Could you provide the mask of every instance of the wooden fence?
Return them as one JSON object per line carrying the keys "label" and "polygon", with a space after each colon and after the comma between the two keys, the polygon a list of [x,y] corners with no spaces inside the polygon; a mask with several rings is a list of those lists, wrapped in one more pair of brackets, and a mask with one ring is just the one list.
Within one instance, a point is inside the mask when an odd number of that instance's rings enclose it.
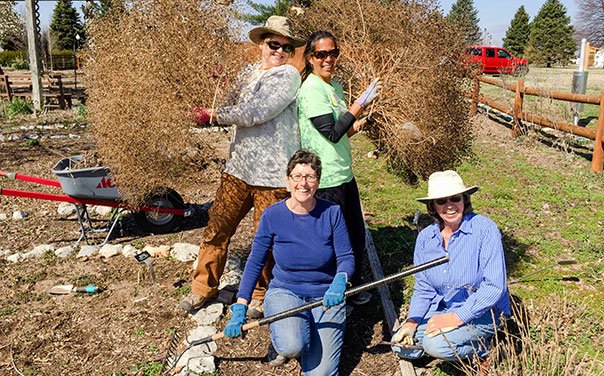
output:
{"label": "wooden fence", "polygon": [[[471,98],[471,116],[477,113],[477,103],[482,103],[513,117],[512,135],[517,138],[525,129],[522,123],[523,120],[544,127],[557,129],[594,140],[594,151],[592,157],[591,171],[598,172],[602,171],[604,167],[604,151],[603,147],[604,131],[604,89],[600,96],[594,95],[577,94],[555,91],[551,91],[525,87],[525,80],[519,80],[515,83],[506,83],[490,77],[480,75],[476,75],[473,81],[472,93],[465,94]],[[590,129],[567,123],[551,121],[543,117],[528,113],[522,111],[524,96],[529,95],[573,102],[599,105],[599,112],[597,130]],[[515,92],[514,108],[509,108],[504,105],[480,95],[480,82],[482,82]]]}

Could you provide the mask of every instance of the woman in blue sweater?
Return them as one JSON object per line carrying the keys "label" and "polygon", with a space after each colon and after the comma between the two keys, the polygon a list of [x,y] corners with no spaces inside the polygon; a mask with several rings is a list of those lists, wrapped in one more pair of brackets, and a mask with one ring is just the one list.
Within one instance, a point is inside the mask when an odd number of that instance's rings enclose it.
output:
{"label": "woman in blue sweater", "polygon": [[337,375],[346,319],[344,296],[347,284],[354,271],[354,258],[343,215],[338,205],[315,197],[321,175],[320,159],[315,154],[300,149],[290,160],[287,167],[287,183],[291,193],[291,197],[272,205],[263,212],[244,271],[237,296],[237,303],[231,306],[232,316],[224,330],[226,337],[237,337],[241,335],[241,326],[247,322],[245,316],[252,292],[266,261],[268,253],[272,247],[275,264],[264,303],[265,317],[323,298],[323,306],[270,324],[271,336],[268,359],[270,364],[277,366],[284,364],[289,358],[299,358],[304,375]]}

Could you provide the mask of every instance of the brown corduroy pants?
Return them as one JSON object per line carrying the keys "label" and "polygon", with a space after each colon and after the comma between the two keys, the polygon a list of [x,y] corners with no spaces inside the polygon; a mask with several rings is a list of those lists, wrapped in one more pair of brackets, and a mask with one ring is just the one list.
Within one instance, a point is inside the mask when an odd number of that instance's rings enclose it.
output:
{"label": "brown corduroy pants", "polygon": [[[285,188],[277,188],[254,186],[249,185],[243,181],[229,174],[223,173],[219,187],[213,204],[209,211],[209,222],[204,232],[199,251],[197,268],[194,273],[192,287],[192,292],[200,296],[211,297],[217,293],[220,279],[223,273],[227,257],[229,243],[240,222],[250,210],[254,206],[253,222],[255,234],[262,212],[269,206],[289,196],[289,194]],[[271,277],[274,260],[271,252],[252,296],[253,299],[263,299]]]}

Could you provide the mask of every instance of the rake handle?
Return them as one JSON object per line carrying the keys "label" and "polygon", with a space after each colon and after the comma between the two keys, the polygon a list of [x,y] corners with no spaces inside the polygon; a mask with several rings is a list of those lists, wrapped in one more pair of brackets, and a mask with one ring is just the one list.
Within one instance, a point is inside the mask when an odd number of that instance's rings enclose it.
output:
{"label": "rake handle", "polygon": [[[427,262],[398,273],[393,274],[376,281],[370,282],[346,291],[344,295],[348,297],[359,293],[382,285],[387,284],[399,279],[422,271],[445,263],[449,261],[449,256],[444,257]],[[320,299],[276,314],[256,321],[253,321],[242,326],[242,332],[289,317],[293,316],[299,313],[322,305],[324,300]],[[224,333],[220,332],[208,337],[191,342],[190,347],[195,346],[224,338]]]}

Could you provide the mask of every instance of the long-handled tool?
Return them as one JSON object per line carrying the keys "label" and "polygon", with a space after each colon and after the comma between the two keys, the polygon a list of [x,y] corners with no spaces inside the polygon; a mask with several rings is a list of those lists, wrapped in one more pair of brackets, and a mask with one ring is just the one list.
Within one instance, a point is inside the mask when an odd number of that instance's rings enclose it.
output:
{"label": "long-handled tool", "polygon": [[556,263],[548,266],[546,267],[530,273],[526,275],[509,282],[509,284],[512,284],[517,283],[526,278],[536,274],[552,268],[558,265],[569,265],[577,263],[577,261],[573,259],[566,259],[564,260],[560,260]]}
{"label": "long-handled tool", "polygon": [[[445,263],[449,261],[449,256],[444,257],[430,261],[420,265],[413,267],[401,272],[390,275],[378,280],[361,285],[346,291],[344,295],[347,297],[357,294],[363,291],[369,290],[385,284],[387,284],[399,279]],[[256,321],[253,321],[242,326],[242,331],[248,331],[254,328],[265,325],[289,317],[293,316],[299,313],[322,305],[324,300],[320,299],[276,314]],[[224,333],[220,332],[213,335],[191,342],[188,347],[177,356],[170,363],[169,369],[174,368],[182,356],[186,351],[195,346],[218,340],[224,338]]]}
{"label": "long-handled tool", "polygon": [[51,288],[48,292],[55,295],[61,295],[68,294],[74,292],[83,293],[87,293],[91,294],[98,293],[102,291],[99,287],[88,285],[90,286],[75,287],[72,285],[58,285]]}

